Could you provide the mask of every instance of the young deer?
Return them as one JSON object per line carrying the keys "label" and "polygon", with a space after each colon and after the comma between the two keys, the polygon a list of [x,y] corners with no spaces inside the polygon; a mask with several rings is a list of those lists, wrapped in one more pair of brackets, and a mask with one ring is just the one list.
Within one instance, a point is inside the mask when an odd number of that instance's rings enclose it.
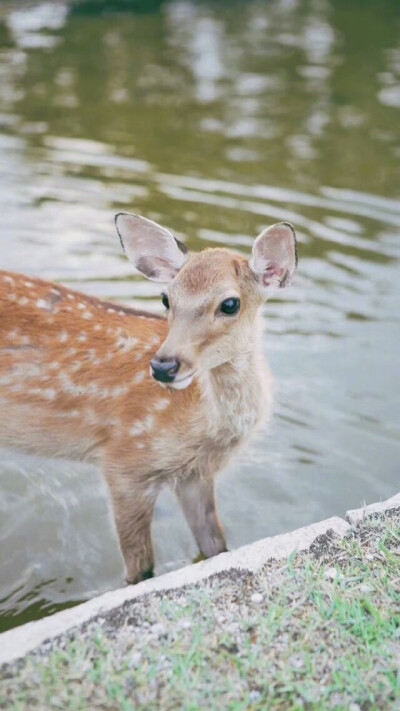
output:
{"label": "young deer", "polygon": [[214,495],[214,475],[234,449],[249,436],[268,409],[270,394],[269,375],[261,352],[259,314],[260,307],[272,288],[288,285],[297,264],[295,231],[289,223],[276,224],[262,232],[255,240],[250,260],[227,249],[214,248],[192,255],[164,228],[142,217],[120,212],[116,217],[116,225],[124,250],[142,276],[168,284],[161,298],[168,312],[166,319],[91,297],[56,284],[12,273],[0,272],[0,445],[46,456],[92,461],[101,465],[109,489],[128,582],[134,583],[149,575],[154,564],[150,528],[155,500],[162,484],[172,483],[201,553],[208,558],[227,549],[217,514]]}

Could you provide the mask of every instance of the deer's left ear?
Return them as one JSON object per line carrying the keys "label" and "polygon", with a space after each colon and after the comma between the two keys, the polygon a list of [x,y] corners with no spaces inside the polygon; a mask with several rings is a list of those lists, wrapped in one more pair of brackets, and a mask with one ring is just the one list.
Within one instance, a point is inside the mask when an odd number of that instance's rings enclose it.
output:
{"label": "deer's left ear", "polygon": [[118,213],[115,218],[116,226],[123,248],[127,255],[138,271],[150,280],[166,283],[174,279],[188,257],[186,247],[172,235],[170,231],[149,219],[129,213]]}
{"label": "deer's left ear", "polygon": [[287,286],[290,282],[297,265],[297,245],[295,231],[291,223],[278,223],[266,229],[257,237],[253,245],[250,267],[267,299],[273,289]]}

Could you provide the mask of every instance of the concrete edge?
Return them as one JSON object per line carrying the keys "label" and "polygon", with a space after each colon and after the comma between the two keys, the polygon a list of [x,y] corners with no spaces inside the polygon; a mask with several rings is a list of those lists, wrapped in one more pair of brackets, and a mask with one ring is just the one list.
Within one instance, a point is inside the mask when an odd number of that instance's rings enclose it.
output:
{"label": "concrete edge", "polygon": [[99,615],[104,614],[120,606],[127,601],[135,600],[152,592],[175,589],[199,582],[215,574],[232,569],[239,569],[256,572],[270,559],[282,559],[294,552],[308,549],[317,537],[331,530],[341,539],[351,526],[343,519],[336,516],[284,534],[263,539],[230,552],[223,553],[215,557],[142,582],[137,585],[122,588],[105,593],[86,602],[43,619],[26,624],[0,634],[0,666],[14,661],[24,656],[46,641],[51,640],[78,627]]}
{"label": "concrete edge", "polygon": [[399,493],[384,501],[378,502],[356,509],[346,511],[346,520],[352,525],[354,525],[361,521],[364,517],[372,514],[384,512],[391,509],[400,507],[400,491]]}

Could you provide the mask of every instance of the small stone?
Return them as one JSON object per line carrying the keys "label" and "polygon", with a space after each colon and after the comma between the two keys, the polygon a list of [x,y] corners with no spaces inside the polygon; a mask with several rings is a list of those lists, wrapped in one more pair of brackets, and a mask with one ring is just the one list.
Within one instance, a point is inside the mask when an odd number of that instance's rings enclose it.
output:
{"label": "small stone", "polygon": [[259,700],[261,696],[261,693],[257,690],[253,690],[249,692],[249,699],[254,702],[255,702]]}
{"label": "small stone", "polygon": [[138,666],[141,660],[141,653],[137,652],[134,652],[131,656],[128,663],[130,668],[133,668]]}
{"label": "small stone", "polygon": [[332,580],[332,581],[336,579],[337,575],[337,571],[334,567],[330,567],[326,569],[324,573],[324,578],[327,579]]}
{"label": "small stone", "polygon": [[263,595],[260,593],[259,593],[256,592],[251,595],[251,601],[255,604],[259,604],[263,602]]}
{"label": "small stone", "polygon": [[369,593],[373,591],[373,589],[370,585],[366,584],[362,584],[361,586],[360,584],[360,592],[365,593]]}
{"label": "small stone", "polygon": [[165,626],[161,623],[157,623],[152,626],[151,630],[157,637],[161,637],[166,635],[166,630]]}
{"label": "small stone", "polygon": [[290,657],[290,661],[293,667],[299,669],[303,667],[304,665],[304,660],[298,655],[293,655]]}
{"label": "small stone", "polygon": [[181,620],[179,626],[182,629],[189,629],[192,627],[192,623],[190,619],[186,618],[185,618]]}

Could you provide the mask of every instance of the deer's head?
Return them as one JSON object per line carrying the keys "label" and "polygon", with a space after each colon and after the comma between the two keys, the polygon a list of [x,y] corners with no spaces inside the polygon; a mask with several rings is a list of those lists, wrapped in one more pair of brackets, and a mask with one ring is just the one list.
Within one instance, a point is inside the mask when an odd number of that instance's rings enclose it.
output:
{"label": "deer's head", "polygon": [[140,273],[149,279],[164,284],[161,298],[167,311],[168,336],[150,362],[152,376],[161,383],[179,389],[187,387],[198,373],[215,368],[234,359],[249,348],[252,343],[258,309],[274,290],[289,285],[297,264],[297,255],[295,231],[290,223],[278,223],[266,229],[255,239],[250,260],[225,248],[207,249],[199,253],[188,253],[185,247],[166,229],[148,219],[128,213],[119,213],[116,217],[117,230],[126,254]]}

